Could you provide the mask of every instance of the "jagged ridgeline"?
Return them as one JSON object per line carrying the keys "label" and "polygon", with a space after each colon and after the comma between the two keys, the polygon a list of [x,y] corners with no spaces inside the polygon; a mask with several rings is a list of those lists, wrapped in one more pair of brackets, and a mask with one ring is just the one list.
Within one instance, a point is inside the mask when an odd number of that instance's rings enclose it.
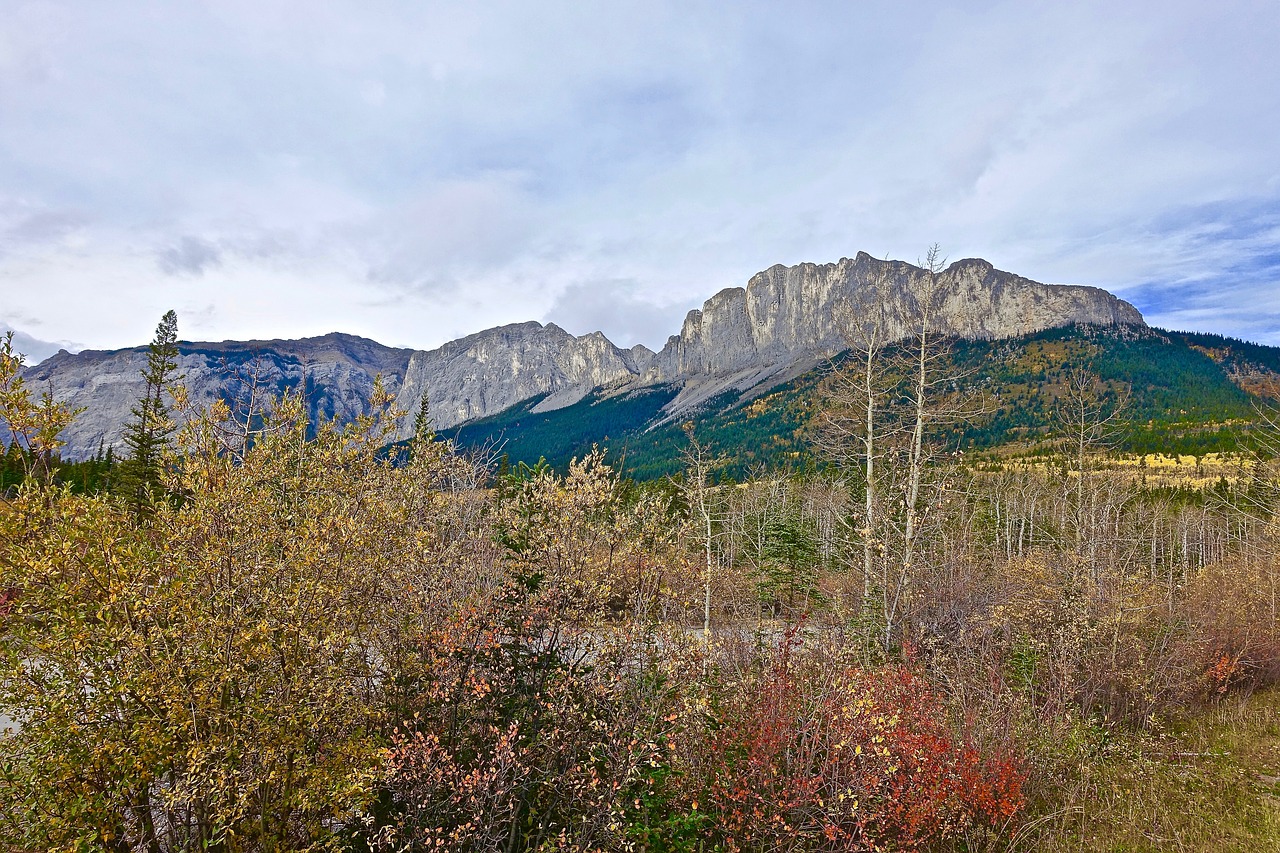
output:
{"label": "jagged ridgeline", "polygon": [[[375,374],[381,373],[406,416],[400,438],[408,438],[425,394],[435,428],[466,445],[498,445],[511,461],[562,463],[600,443],[634,476],[648,478],[673,472],[687,439],[681,425],[693,420],[699,439],[733,458],[739,471],[758,465],[809,464],[809,426],[822,395],[822,380],[870,317],[890,341],[908,337],[927,272],[908,263],[879,261],[863,253],[836,263],[772,267],[752,277],[745,288],[724,289],[694,311],[660,351],[617,347],[599,332],[576,336],[552,324],[530,322],[489,329],[428,351],[413,352],[338,333],[306,340],[183,344],[179,368],[198,403],[235,393],[234,373],[252,368],[271,391],[306,389],[311,417],[347,420],[364,411]],[[984,447],[1045,437],[1058,393],[1070,371],[1084,368],[1098,375],[1107,389],[1130,396],[1124,442],[1133,449],[1218,450],[1238,440],[1236,427],[1253,417],[1252,401],[1280,371],[1280,350],[1212,336],[1149,330],[1135,307],[1098,288],[1043,284],[996,269],[984,260],[970,259],[954,263],[936,276],[933,327],[952,340],[949,362],[937,366],[984,399],[984,412],[947,428],[946,438],[957,447]],[[112,352],[62,353],[28,370],[28,381],[51,388],[57,398],[87,410],[67,434],[66,458],[85,458],[116,442],[138,392],[145,348]]]}
{"label": "jagged ridgeline", "polygon": [[[374,379],[380,373],[392,394],[399,390],[412,350],[391,348],[357,336],[335,333],[309,339],[202,343],[180,342],[177,375],[181,376],[195,405],[206,406],[218,399],[237,400],[256,388],[257,395],[277,395],[305,388],[309,414],[313,422],[334,417],[344,422],[367,412]],[[63,352],[25,370],[24,376],[37,394],[50,389],[58,401],[84,410],[64,433],[63,459],[72,460],[92,458],[103,446],[121,452],[124,427],[144,388],[142,373],[147,361],[147,346],[120,350]]]}
{"label": "jagged ridgeline", "polygon": [[[725,288],[687,316],[680,331],[657,354],[642,346],[619,349],[598,332],[576,337],[552,324],[522,323],[488,330],[411,357],[399,401],[405,411],[416,412],[425,392],[437,427],[445,429],[505,411],[516,404],[541,396],[528,410],[536,415],[574,405],[593,393],[608,395],[664,385],[674,386],[676,394],[662,406],[665,416],[675,418],[731,393],[738,395],[799,376],[847,347],[850,310],[876,312],[889,338],[902,338],[912,329],[913,303],[928,273],[907,263],[879,261],[863,253],[832,264],[777,265],[752,277],[745,288]],[[1144,325],[1140,313],[1131,305],[1098,288],[1046,285],[995,269],[984,260],[958,260],[938,276],[936,326],[941,333],[976,339],[1003,338],[1073,324]],[[413,426],[406,422],[400,437],[408,439]]]}
{"label": "jagged ridgeline", "polygon": [[[972,415],[941,430],[945,443],[954,449],[982,450],[1012,443],[1033,443],[1054,437],[1055,412],[1073,370],[1096,372],[1108,392],[1127,399],[1113,442],[1117,449],[1133,452],[1194,454],[1238,449],[1256,418],[1253,393],[1280,375],[1280,350],[1213,335],[1180,333],[1137,327],[1071,326],[1008,339],[949,341],[950,353],[934,369],[960,378],[956,390],[977,392],[982,404]],[[464,446],[499,443],[512,463],[545,461],[559,467],[597,443],[608,447],[610,459],[640,480],[679,472],[687,440],[683,425],[691,420],[701,441],[730,458],[722,473],[741,478],[757,467],[802,469],[824,463],[815,449],[815,415],[823,401],[823,382],[830,371],[842,367],[847,356],[840,354],[799,376],[745,393],[727,391],[673,420],[664,417],[663,406],[676,395],[673,386],[659,386],[634,396],[594,392],[572,406],[549,412],[533,412],[535,400],[444,432]]]}

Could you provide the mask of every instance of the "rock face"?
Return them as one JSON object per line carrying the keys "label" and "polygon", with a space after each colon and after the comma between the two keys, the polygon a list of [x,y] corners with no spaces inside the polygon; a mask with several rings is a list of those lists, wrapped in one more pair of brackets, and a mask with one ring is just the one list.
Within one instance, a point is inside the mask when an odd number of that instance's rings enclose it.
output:
{"label": "rock face", "polygon": [[413,353],[396,405],[410,414],[401,428],[401,438],[408,438],[424,392],[427,396],[433,425],[445,429],[471,419],[492,414],[536,395],[549,394],[535,410],[545,411],[573,404],[594,388],[634,380],[653,358],[653,353],[643,346],[625,350],[614,346],[600,331],[577,337],[552,324],[529,322],[494,328],[448,343],[435,350]]}
{"label": "rock face", "polygon": [[[661,381],[698,374],[724,372],[786,360],[804,352],[835,352],[847,346],[846,330],[857,326],[847,319],[847,309],[879,310],[889,339],[900,338],[911,333],[916,297],[926,278],[924,271],[907,263],[878,261],[861,252],[856,258],[823,265],[774,266],[752,277],[746,288],[724,289],[686,317],[680,334],[671,338],[646,374],[646,380]],[[958,260],[938,276],[939,300],[934,327],[943,333],[972,338],[1009,337],[1072,324],[1144,324],[1141,315],[1134,307],[1097,288],[1042,284],[997,270],[981,259]]]}
{"label": "rock face", "polygon": [[[309,413],[313,421],[335,417],[344,423],[367,411],[375,375],[381,373],[390,392],[397,393],[412,351],[386,347],[373,341],[349,335],[334,333],[310,339],[207,343],[180,343],[178,373],[183,376],[193,404],[206,405],[221,397],[238,394],[239,378],[253,370],[267,392],[280,393],[305,387]],[[67,443],[62,452],[66,459],[81,459],[95,454],[100,446],[122,450],[123,430],[145,386],[141,375],[147,360],[147,347],[110,351],[62,352],[26,370],[23,375],[36,396],[50,389],[56,400],[84,410],[61,436]]]}
{"label": "rock face", "polygon": [[[680,334],[672,337],[643,373],[642,382],[682,382],[686,389],[671,402],[670,411],[680,411],[730,389],[745,390],[801,364],[806,367],[845,348],[860,337],[859,327],[874,319],[887,340],[902,339],[915,329],[921,294],[931,285],[923,269],[903,262],[878,261],[865,253],[830,264],[777,265],[753,276],[745,288],[727,288],[687,315]],[[958,260],[938,275],[933,288],[933,329],[938,333],[969,338],[1010,337],[1073,324],[1146,324],[1135,307],[1098,288],[1043,284],[998,270],[982,259]]]}
{"label": "rock face", "polygon": [[[554,325],[528,322],[486,330],[428,351],[397,350],[348,335],[335,334],[304,340],[182,345],[181,370],[197,404],[229,392],[226,364],[240,364],[258,354],[263,377],[275,391],[297,389],[305,376],[312,418],[350,419],[365,411],[374,374],[381,372],[406,416],[399,435],[408,437],[424,393],[436,428],[444,428],[496,413],[531,397],[547,394],[534,411],[547,411],[575,403],[593,389],[612,386],[622,389],[673,382],[682,388],[665,410],[670,417],[727,391],[743,391],[790,378],[854,342],[870,323],[888,340],[904,338],[916,327],[922,292],[932,290],[932,328],[939,333],[971,338],[1010,337],[1070,324],[1145,325],[1136,308],[1098,288],[1041,284],[997,269],[982,259],[959,260],[932,280],[924,270],[906,263],[878,261],[861,252],[855,258],[824,265],[774,266],[752,277],[745,288],[724,289],[686,317],[682,328],[657,354],[642,346],[619,349],[598,332],[577,337]],[[68,458],[83,458],[104,445],[117,444],[142,386],[145,347],[113,352],[61,353],[26,371],[37,392],[51,387],[57,399],[88,408],[66,433]]]}

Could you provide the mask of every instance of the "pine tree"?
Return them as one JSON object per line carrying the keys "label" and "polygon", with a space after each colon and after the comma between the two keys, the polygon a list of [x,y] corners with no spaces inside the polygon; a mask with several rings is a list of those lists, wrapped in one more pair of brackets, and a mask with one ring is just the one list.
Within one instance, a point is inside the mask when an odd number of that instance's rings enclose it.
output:
{"label": "pine tree", "polygon": [[143,396],[131,411],[132,419],[126,427],[124,442],[130,453],[121,465],[118,480],[121,494],[139,519],[145,515],[153,501],[162,494],[160,456],[167,439],[175,429],[164,400],[167,387],[173,380],[178,358],[176,313],[170,309],[164,315],[149,346],[148,363],[142,374],[146,384]]}
{"label": "pine tree", "polygon": [[429,406],[428,395],[424,389],[414,424],[414,434],[413,438],[414,444],[433,441],[435,436],[432,426]]}

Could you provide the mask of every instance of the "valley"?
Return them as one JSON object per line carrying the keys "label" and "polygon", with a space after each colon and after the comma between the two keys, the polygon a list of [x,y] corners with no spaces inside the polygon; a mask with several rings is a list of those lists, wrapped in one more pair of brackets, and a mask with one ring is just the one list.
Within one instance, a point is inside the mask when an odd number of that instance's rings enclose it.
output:
{"label": "valley", "polygon": [[[1149,327],[1131,307],[1098,290],[1035,284],[970,260],[937,270],[858,257],[835,264],[773,268],[709,300],[658,353],[534,322],[496,327],[424,352],[394,349],[351,335],[210,344],[178,342],[170,314],[148,348],[57,355],[23,371],[8,341],[0,358],[0,417],[10,437],[0,470],[0,644],[3,745],[21,759],[0,778],[0,806],[28,838],[67,840],[91,831],[141,847],[215,846],[226,825],[264,851],[281,838],[322,837],[335,849],[394,850],[402,838],[450,849],[492,848],[503,836],[532,851],[551,837],[595,838],[584,849],[1106,849],[1110,837],[1139,850],[1208,842],[1208,833],[1270,844],[1280,638],[1275,407],[1280,348]],[[91,764],[105,781],[74,781]]]}

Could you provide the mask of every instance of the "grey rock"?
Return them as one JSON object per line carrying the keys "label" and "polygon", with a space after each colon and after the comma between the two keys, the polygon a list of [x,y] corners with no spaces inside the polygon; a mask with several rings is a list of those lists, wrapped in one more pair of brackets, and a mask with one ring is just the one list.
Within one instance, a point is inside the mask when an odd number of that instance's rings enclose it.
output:
{"label": "grey rock", "polygon": [[[672,337],[639,378],[643,383],[680,382],[685,388],[667,407],[672,414],[693,407],[727,390],[745,391],[768,380],[780,381],[798,365],[809,365],[846,348],[858,338],[857,323],[849,321],[850,313],[877,314],[888,340],[905,338],[915,326],[917,297],[927,278],[923,269],[903,262],[880,261],[861,253],[833,264],[776,265],[752,277],[745,288],[724,289],[686,317],[680,334]],[[1073,324],[1145,324],[1139,312],[1131,305],[1098,288],[1043,284],[998,270],[982,259],[965,259],[952,264],[938,276],[937,307],[932,325],[936,333],[976,339],[1010,337]]]}
{"label": "grey rock", "polygon": [[[847,324],[842,319],[841,305],[854,305],[880,282],[881,298],[874,300],[884,314],[889,338],[900,338],[910,333],[913,294],[925,271],[906,263],[879,261],[861,252],[856,258],[823,265],[774,266],[752,277],[745,288],[725,288],[687,316],[680,334],[671,338],[644,375],[645,381],[673,381],[701,374],[731,372],[750,367],[789,361],[803,354],[836,352],[848,345]],[[940,274],[942,303],[934,327],[941,333],[976,339],[1010,337],[1073,324],[1144,324],[1140,313],[1131,305],[1102,290],[1090,287],[1042,284],[996,269],[980,258],[957,261]]]}
{"label": "grey rock", "polygon": [[[682,388],[665,410],[670,417],[730,390],[746,394],[800,374],[858,338],[857,319],[877,318],[889,339],[910,335],[925,271],[906,263],[879,261],[863,252],[832,264],[777,265],[753,276],[745,287],[722,290],[686,316],[681,330],[657,354],[640,344],[625,350],[614,346],[600,331],[577,337],[552,324],[519,323],[486,330],[423,352],[394,349],[351,335],[334,334],[298,341],[263,341],[181,344],[181,367],[194,402],[207,403],[232,391],[227,368],[257,356],[263,379],[273,391],[296,389],[305,379],[310,416],[348,421],[366,411],[374,374],[381,373],[405,415],[398,434],[407,439],[425,393],[434,426],[441,429],[496,413],[534,396],[545,395],[533,411],[547,411],[573,404],[597,388],[631,389],[671,382]],[[997,270],[984,260],[958,260],[939,275],[934,331],[969,338],[1011,337],[1071,324],[1146,325],[1135,307],[1098,288],[1043,284]],[[109,352],[60,353],[25,372],[37,392],[50,388],[57,399],[86,410],[65,434],[67,458],[84,458],[103,445],[119,445],[130,410],[141,392],[145,347]]]}
{"label": "grey rock", "polygon": [[[646,365],[653,354],[645,348],[618,349],[600,331],[577,337],[552,324],[528,322],[494,328],[450,342],[434,350],[413,353],[397,403],[407,413],[416,413],[425,392],[433,425],[441,429],[500,411],[530,397],[547,394],[534,411],[545,411],[573,404],[595,388],[633,380],[639,373],[637,358]],[[413,416],[406,416],[400,436],[407,439],[412,430]]]}
{"label": "grey rock", "polygon": [[[412,351],[387,347],[367,339],[335,332],[321,337],[293,340],[199,343],[180,342],[178,371],[194,404],[205,406],[220,398],[232,397],[240,392],[240,377],[254,370],[264,390],[274,394],[305,388],[308,411],[313,422],[336,417],[343,424],[368,411],[374,377],[380,373],[389,392],[397,393]],[[87,350],[74,354],[63,351],[23,372],[34,395],[50,390],[56,400],[84,410],[62,435],[64,459],[77,460],[94,455],[100,446],[121,450],[124,429],[145,385],[141,375],[147,363],[147,347],[110,351]]]}

